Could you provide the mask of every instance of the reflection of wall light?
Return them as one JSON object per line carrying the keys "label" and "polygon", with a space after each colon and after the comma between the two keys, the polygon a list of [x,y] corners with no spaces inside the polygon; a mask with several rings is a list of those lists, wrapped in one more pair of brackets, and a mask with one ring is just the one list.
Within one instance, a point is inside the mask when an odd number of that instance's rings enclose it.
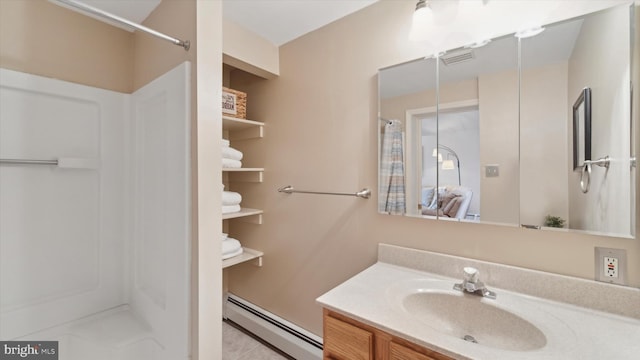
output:
{"label": "reflection of wall light", "polygon": [[486,39],[478,42],[473,43],[469,45],[465,46],[465,48],[470,48],[474,49],[475,48],[479,48],[486,45],[490,43],[491,41],[490,39]]}
{"label": "reflection of wall light", "polygon": [[432,152],[432,156],[435,157],[437,156],[438,160],[439,163],[443,162],[443,159],[442,154],[437,151],[437,148],[434,148]]}
{"label": "reflection of wall light", "polygon": [[535,36],[541,33],[545,30],[545,28],[541,26],[537,26],[523,30],[521,30],[515,33],[514,36],[518,38],[527,38]]}
{"label": "reflection of wall light", "polygon": [[446,160],[442,162],[442,169],[445,170],[451,170],[455,169],[454,161],[452,160]]}

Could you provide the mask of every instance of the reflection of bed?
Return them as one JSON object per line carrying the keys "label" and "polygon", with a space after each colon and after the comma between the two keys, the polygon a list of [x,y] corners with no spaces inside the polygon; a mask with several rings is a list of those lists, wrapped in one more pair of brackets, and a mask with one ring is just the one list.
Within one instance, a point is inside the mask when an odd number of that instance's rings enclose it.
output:
{"label": "reflection of bed", "polygon": [[443,186],[438,188],[437,197],[435,187],[429,187],[427,186],[422,188],[422,195],[421,202],[423,215],[450,217],[450,218],[465,219],[466,214],[470,204],[473,193],[470,188],[459,186]]}

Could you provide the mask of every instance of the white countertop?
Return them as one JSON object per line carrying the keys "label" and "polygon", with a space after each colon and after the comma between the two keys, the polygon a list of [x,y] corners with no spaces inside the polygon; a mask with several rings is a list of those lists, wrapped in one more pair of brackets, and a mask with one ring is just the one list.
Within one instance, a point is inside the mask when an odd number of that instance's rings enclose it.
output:
{"label": "white countertop", "polygon": [[[384,262],[378,262],[320,297],[316,300],[325,307],[392,334],[456,359],[556,359],[560,360],[575,359],[585,360],[592,359],[638,359],[640,355],[640,319],[606,312],[502,289],[487,282],[487,287],[498,294],[498,299],[492,300],[477,296],[477,301],[489,301],[493,305],[514,312],[540,329],[546,336],[546,346],[534,350],[520,351],[504,350],[482,345],[481,338],[476,344],[448,335],[418,319],[398,304],[405,284],[415,287],[441,286],[448,289],[461,280]],[[631,306],[640,305],[640,292],[631,291]],[[480,280],[486,281],[480,273]],[[583,294],[586,298],[591,294]]]}

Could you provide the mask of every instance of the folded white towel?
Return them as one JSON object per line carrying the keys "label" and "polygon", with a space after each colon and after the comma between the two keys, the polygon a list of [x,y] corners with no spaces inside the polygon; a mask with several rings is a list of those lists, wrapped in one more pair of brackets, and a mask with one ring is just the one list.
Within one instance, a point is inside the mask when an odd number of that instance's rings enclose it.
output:
{"label": "folded white towel", "polygon": [[221,235],[223,236],[221,238],[222,240],[223,241],[228,238],[228,234],[226,233],[222,233]]}
{"label": "folded white towel", "polygon": [[224,260],[237,256],[241,255],[243,253],[243,249],[241,246],[237,251],[227,254],[223,254],[222,256],[222,260]]}
{"label": "folded white towel", "polygon": [[227,147],[231,145],[230,144],[229,140],[225,139],[222,139],[222,145],[223,147]]}
{"label": "folded white towel", "polygon": [[239,205],[242,200],[242,195],[236,192],[227,191],[223,191],[222,194],[222,205]]}
{"label": "folded white towel", "polygon": [[242,166],[242,162],[237,160],[223,158],[222,161],[222,167],[225,168],[241,168]]}
{"label": "folded white towel", "polygon": [[231,147],[222,147],[221,152],[222,150],[222,157],[226,159],[238,160],[238,161],[242,160],[243,156],[243,153],[238,150]]}
{"label": "folded white towel", "polygon": [[236,251],[240,248],[241,248],[241,245],[239,241],[233,238],[228,238],[222,242],[222,253],[223,255],[235,252]]}
{"label": "folded white towel", "polygon": [[222,214],[226,214],[233,213],[241,211],[241,209],[240,205],[231,205],[227,206],[223,205],[222,208]]}

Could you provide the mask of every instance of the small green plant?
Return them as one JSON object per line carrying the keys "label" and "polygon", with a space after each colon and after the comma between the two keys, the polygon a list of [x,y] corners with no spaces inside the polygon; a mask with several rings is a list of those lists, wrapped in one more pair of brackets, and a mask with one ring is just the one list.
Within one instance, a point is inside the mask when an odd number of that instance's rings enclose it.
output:
{"label": "small green plant", "polygon": [[545,218],[544,226],[548,227],[563,228],[565,224],[565,220],[560,217],[556,216],[548,215]]}

